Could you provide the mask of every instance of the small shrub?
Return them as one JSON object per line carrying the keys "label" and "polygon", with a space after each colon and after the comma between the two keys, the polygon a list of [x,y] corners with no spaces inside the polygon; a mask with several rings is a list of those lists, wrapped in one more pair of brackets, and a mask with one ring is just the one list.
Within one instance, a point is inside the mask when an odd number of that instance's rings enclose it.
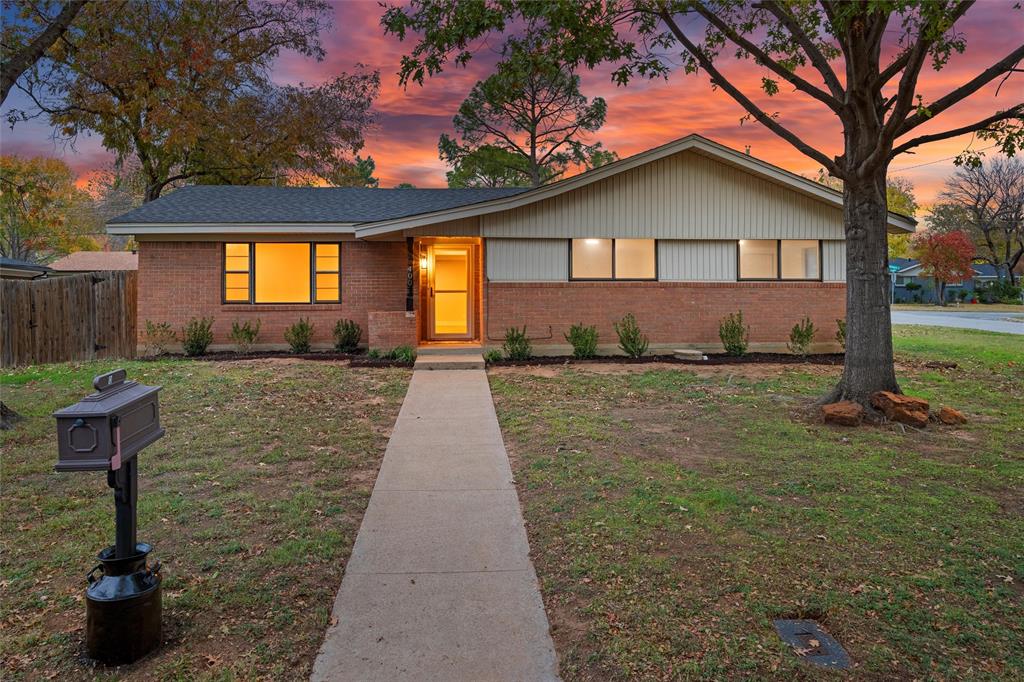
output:
{"label": "small shrub", "polygon": [[628,356],[634,358],[638,358],[644,355],[648,351],[649,343],[647,336],[642,333],[633,313],[629,313],[624,316],[621,322],[615,322],[613,325],[619,340],[619,348]]}
{"label": "small shrub", "polygon": [[846,319],[836,319],[837,326],[837,330],[835,335],[835,339],[840,345],[845,352],[846,345]]}
{"label": "small shrub", "polygon": [[173,345],[177,343],[177,336],[169,322],[154,323],[149,320],[145,320],[145,326],[144,341],[147,351],[154,355],[163,355]]}
{"label": "small shrub", "polygon": [[791,353],[806,357],[816,334],[816,330],[813,323],[809,317],[805,317],[802,321],[794,325],[790,333],[790,339],[787,346]]}
{"label": "small shrub", "polygon": [[379,359],[382,355],[380,349],[373,348],[368,350],[367,357],[374,359]]}
{"label": "small shrub", "polygon": [[719,330],[719,335],[727,354],[735,356],[741,356],[746,354],[749,342],[749,325],[744,325],[742,310],[728,315],[720,321]]}
{"label": "small shrub", "polygon": [[258,340],[261,324],[261,320],[257,319],[254,324],[248,320],[241,324],[237,321],[232,322],[232,328],[230,337],[237,347],[238,352],[243,353],[247,353]]}
{"label": "small shrub", "polygon": [[594,357],[597,353],[598,335],[596,326],[584,326],[582,322],[571,326],[569,332],[564,335],[565,339],[573,346],[573,356],[578,359],[585,359]]}
{"label": "small shrub", "polygon": [[362,332],[360,325],[354,321],[349,319],[342,319],[337,322],[333,331],[333,335],[335,342],[335,349],[340,352],[351,352],[357,349]]}
{"label": "small shrub", "polygon": [[1022,288],[1014,285],[1007,280],[997,280],[987,284],[981,291],[980,298],[983,303],[987,303],[1020,304]]}
{"label": "small shrub", "polygon": [[314,331],[314,325],[310,323],[308,319],[300,317],[299,321],[287,328],[284,333],[284,338],[289,345],[293,353],[301,354],[310,352],[312,339]]}
{"label": "small shrub", "polygon": [[183,347],[187,356],[198,356],[204,354],[209,345],[212,343],[213,337],[212,330],[213,318],[196,318],[192,317],[188,323],[182,331]]}
{"label": "small shrub", "polygon": [[504,356],[501,350],[497,349],[490,349],[484,352],[483,357],[485,363],[491,364],[502,360]]}
{"label": "small shrub", "polygon": [[525,360],[531,357],[532,351],[532,344],[526,334],[526,327],[524,326],[521,330],[516,327],[512,327],[506,330],[504,341],[502,347],[506,356],[512,360]]}
{"label": "small shrub", "polygon": [[406,345],[401,345],[390,350],[385,357],[390,360],[409,363],[414,362],[416,355],[416,351],[412,346]]}
{"label": "small shrub", "polygon": [[964,289],[960,289],[960,290],[956,292],[957,299],[962,303],[967,299],[969,295],[968,291]]}

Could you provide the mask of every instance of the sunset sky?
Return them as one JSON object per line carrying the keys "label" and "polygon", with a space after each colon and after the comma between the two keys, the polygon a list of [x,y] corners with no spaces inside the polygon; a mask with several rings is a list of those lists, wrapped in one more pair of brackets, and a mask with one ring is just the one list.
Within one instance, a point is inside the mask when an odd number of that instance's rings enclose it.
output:
{"label": "sunset sky", "polygon": [[[322,63],[286,54],[276,63],[273,76],[277,82],[317,84],[359,62],[382,73],[382,88],[375,107],[379,117],[363,152],[375,158],[382,188],[409,181],[419,187],[443,187],[445,166],[437,159],[437,139],[442,132],[450,132],[452,115],[475,82],[488,75],[497,55],[486,50],[465,69],[451,67],[422,86],[399,87],[396,74],[401,56],[412,46],[384,36],[379,24],[381,9],[376,1],[336,2],[334,28],[322,37],[328,56]],[[609,80],[610,69],[582,73],[584,94],[603,97],[608,101],[608,121],[595,137],[624,157],[691,133],[699,133],[740,150],[749,145],[753,155],[802,174],[814,174],[819,166],[754,121],[739,125],[744,111],[724,93],[711,90],[706,74],[686,76],[678,69],[668,80],[636,81],[627,87],[617,87]],[[925,68],[920,90],[927,102],[958,86],[1013,49],[1024,37],[1024,12],[1012,9],[1013,1],[981,0],[956,27],[967,36],[968,49],[940,72]],[[12,132],[5,124],[0,143],[4,154],[60,156],[65,159],[82,179],[113,160],[96,137],[82,137],[72,146],[51,140],[51,129],[42,120],[18,124]],[[781,122],[830,155],[841,151],[840,126],[832,113],[810,98],[793,96],[786,89],[772,100],[758,99],[770,111],[779,111]],[[951,159],[972,140],[967,136],[919,148],[916,153],[895,159],[890,174],[905,176],[914,183],[919,202],[929,205],[954,167]],[[997,97],[995,83],[925,127],[916,130],[914,135],[967,123],[1024,99],[1024,73],[1004,84]],[[762,72],[750,62],[728,63],[726,73],[753,92]],[[26,105],[15,92],[7,104]]]}

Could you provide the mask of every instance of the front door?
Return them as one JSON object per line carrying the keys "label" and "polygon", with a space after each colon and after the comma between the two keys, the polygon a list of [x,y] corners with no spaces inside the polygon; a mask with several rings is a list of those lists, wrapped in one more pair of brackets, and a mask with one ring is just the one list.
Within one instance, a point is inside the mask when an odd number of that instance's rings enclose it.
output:
{"label": "front door", "polygon": [[472,244],[433,244],[428,246],[428,291],[427,295],[428,315],[427,339],[435,341],[472,339],[474,334],[473,324],[472,267]]}

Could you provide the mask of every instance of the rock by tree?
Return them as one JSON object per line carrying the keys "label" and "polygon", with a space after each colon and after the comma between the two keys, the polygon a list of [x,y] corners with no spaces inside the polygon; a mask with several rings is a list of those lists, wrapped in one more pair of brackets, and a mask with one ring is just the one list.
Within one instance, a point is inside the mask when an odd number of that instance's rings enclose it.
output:
{"label": "rock by tree", "polygon": [[[416,31],[416,42],[401,62],[401,80],[421,82],[450,63],[463,64],[473,56],[469,46],[487,43],[480,38],[513,33],[514,26],[531,26],[530,40],[544,46],[545,55],[569,67],[611,64],[614,82],[625,85],[637,78],[666,76],[679,56],[686,72],[706,72],[714,86],[730,96],[754,119],[844,182],[844,222],[847,251],[847,346],[843,377],[825,402],[851,399],[867,406],[871,394],[882,390],[899,391],[894,369],[888,300],[886,176],[891,159],[925,144],[974,132],[1009,155],[1024,146],[1024,103],[1012,98],[1004,108],[956,127],[920,129],[991,82],[1011,78],[1024,55],[1024,45],[1018,46],[958,86],[934,99],[921,96],[918,85],[923,69],[941,69],[967,45],[955,26],[974,3],[947,0],[889,3],[764,0],[750,4],[725,0],[581,0],[559,3],[540,3],[527,0],[485,0],[453,10],[447,0],[415,0],[404,6],[388,5],[382,19],[385,29],[401,38]],[[760,106],[764,96],[785,100],[792,89],[813,100],[843,126],[843,136],[833,144],[839,151],[816,147],[794,130],[783,114]],[[723,69],[723,62],[734,55],[749,59],[763,77],[733,79]],[[680,122],[680,135],[689,129],[689,123]],[[964,155],[961,162],[977,162],[975,157]],[[1004,84],[1003,97],[1016,90]]]}
{"label": "rock by tree", "polygon": [[[506,59],[499,63],[494,74],[476,84],[460,107],[453,121],[459,140],[442,133],[438,144],[440,157],[457,171],[466,163],[479,165],[482,161],[503,166],[506,172],[517,178],[511,185],[523,184],[521,177],[530,185],[538,186],[561,176],[572,166],[590,167],[606,163],[609,153],[599,142],[587,143],[587,138],[604,124],[607,110],[605,101],[599,97],[588,100],[580,91],[580,77],[544,53],[542,45],[527,40],[509,45]],[[506,152],[501,156],[492,150]],[[479,151],[483,156],[471,157]]]}
{"label": "rock by tree", "polygon": [[938,305],[945,306],[945,287],[951,283],[957,283],[974,276],[972,265],[975,253],[974,243],[964,231],[958,230],[943,232],[928,230],[915,235],[912,243],[914,252],[920,262],[923,276],[934,279]]}
{"label": "rock by tree", "polygon": [[216,0],[167,0],[163,2],[100,2],[87,4],[64,35],[18,83],[35,106],[31,111],[13,112],[14,121],[44,114],[61,136],[72,139],[83,132],[96,133],[121,162],[134,157],[146,179],[145,201],[156,199],[165,188],[181,181],[243,184],[301,182],[341,175],[353,166],[351,155],[360,150],[379,82],[377,74],[357,68],[316,87],[274,85],[268,73],[273,61],[285,51],[320,59],[324,54],[318,35],[329,23],[330,5],[322,0],[243,0],[227,3]]}
{"label": "rock by tree", "polygon": [[944,231],[962,229],[967,231],[978,248],[978,257],[996,268],[1000,276],[1016,283],[1015,269],[1024,255],[1024,164],[1018,159],[997,158],[985,164],[960,168],[947,182],[939,203],[934,207],[929,221],[933,229]]}

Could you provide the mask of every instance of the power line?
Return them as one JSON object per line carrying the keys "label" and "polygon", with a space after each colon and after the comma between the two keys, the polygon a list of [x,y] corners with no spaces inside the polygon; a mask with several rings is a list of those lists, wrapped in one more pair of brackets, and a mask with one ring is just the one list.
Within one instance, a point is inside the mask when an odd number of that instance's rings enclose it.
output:
{"label": "power line", "polygon": [[[899,172],[917,168],[955,159],[960,155],[951,156],[923,163],[890,170],[890,172]],[[995,148],[1000,145],[994,144],[986,147],[975,151],[984,151]]]}

